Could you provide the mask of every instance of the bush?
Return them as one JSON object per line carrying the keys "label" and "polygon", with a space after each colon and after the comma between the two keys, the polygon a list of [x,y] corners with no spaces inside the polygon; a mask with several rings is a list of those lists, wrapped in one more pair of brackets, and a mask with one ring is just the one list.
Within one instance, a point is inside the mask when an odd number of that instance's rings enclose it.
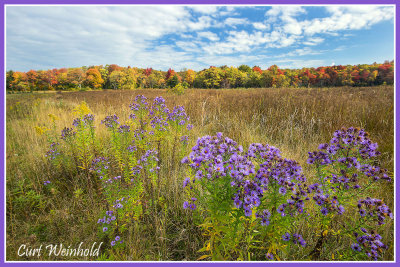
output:
{"label": "bush", "polygon": [[174,94],[179,95],[183,95],[185,91],[186,88],[188,88],[184,86],[186,85],[182,83],[181,83],[177,84],[177,85],[173,87],[168,89],[167,91]]}

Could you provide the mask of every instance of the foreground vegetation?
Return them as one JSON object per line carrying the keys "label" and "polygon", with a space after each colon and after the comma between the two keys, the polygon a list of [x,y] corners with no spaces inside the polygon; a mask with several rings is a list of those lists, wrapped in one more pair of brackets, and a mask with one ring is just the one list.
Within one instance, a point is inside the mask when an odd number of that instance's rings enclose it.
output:
{"label": "foreground vegetation", "polygon": [[[36,246],[42,243],[56,243],[71,244],[105,242],[99,260],[195,260],[200,259],[263,260],[267,257],[282,260],[369,260],[364,256],[356,254],[358,247],[349,235],[341,235],[339,231],[357,211],[357,198],[351,192],[345,199],[339,199],[339,203],[354,202],[355,206],[346,206],[346,216],[325,216],[311,199],[303,207],[309,214],[318,214],[314,223],[300,213],[293,222],[286,217],[277,217],[265,199],[260,199],[262,205],[253,207],[254,216],[258,206],[270,210],[272,217],[258,213],[257,219],[247,216],[246,208],[238,218],[244,226],[239,228],[261,233],[267,242],[259,244],[254,241],[260,239],[249,233],[241,233],[247,239],[229,243],[234,225],[226,222],[216,228],[224,217],[232,215],[233,202],[222,210],[221,218],[217,199],[207,197],[207,184],[186,186],[184,191],[182,184],[189,185],[186,177],[190,177],[190,171],[181,160],[190,153],[198,137],[209,135],[222,138],[218,132],[242,145],[246,152],[251,143],[267,144],[279,148],[283,158],[295,160],[303,169],[306,185],[323,184],[307,152],[318,150],[319,144],[329,142],[334,131],[352,126],[365,128],[373,142],[377,142],[382,155],[372,159],[368,164],[379,165],[387,169],[388,178],[393,177],[394,141],[393,86],[363,88],[305,89],[191,90],[180,96],[172,95],[160,90],[77,92],[50,94],[8,95],[7,103],[7,260],[35,260],[39,258],[18,257],[16,253],[21,243]],[[369,230],[376,230],[387,247],[379,252],[379,259],[393,260],[393,221],[387,218],[384,225],[378,227],[372,223]],[[387,207],[393,207],[393,183],[384,181],[368,189],[368,197],[383,199]],[[169,125],[147,120],[148,110],[157,110],[158,118],[163,118],[164,103],[176,114],[168,119]],[[126,201],[125,195],[130,195],[129,201],[118,209],[118,224],[105,224],[103,220],[113,216],[115,200]],[[139,123],[139,118],[144,122],[156,125],[154,133],[145,137],[132,129],[142,130],[149,126]],[[130,154],[119,148],[132,146],[125,141],[134,132],[136,143]],[[141,161],[142,169],[135,173],[135,166],[126,167],[135,160]],[[226,194],[225,202],[236,193],[223,190],[215,196]],[[272,228],[282,224],[280,229],[265,232],[266,219]],[[297,244],[283,242],[282,235],[289,239],[296,236]],[[290,232],[284,227],[294,223],[296,232]],[[144,95],[149,105],[145,106],[138,95]],[[125,179],[140,173],[136,180]],[[172,109],[181,104],[186,110]],[[114,183],[107,182],[111,177],[119,180]],[[133,125],[131,113],[136,115]],[[49,257],[58,261],[63,257]],[[265,225],[253,224],[259,220]],[[50,259],[44,254],[41,259]],[[202,222],[206,213],[208,219]],[[101,158],[106,154],[110,159]],[[324,165],[318,169],[323,172]]]}

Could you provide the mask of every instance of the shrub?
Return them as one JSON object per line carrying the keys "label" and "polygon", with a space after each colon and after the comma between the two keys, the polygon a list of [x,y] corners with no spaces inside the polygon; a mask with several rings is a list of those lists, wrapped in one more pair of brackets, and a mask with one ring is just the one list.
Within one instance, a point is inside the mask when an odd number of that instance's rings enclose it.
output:
{"label": "shrub", "polygon": [[178,83],[177,85],[171,88],[167,88],[169,89],[167,91],[173,94],[180,95],[184,94],[186,88],[184,84],[182,83]]}

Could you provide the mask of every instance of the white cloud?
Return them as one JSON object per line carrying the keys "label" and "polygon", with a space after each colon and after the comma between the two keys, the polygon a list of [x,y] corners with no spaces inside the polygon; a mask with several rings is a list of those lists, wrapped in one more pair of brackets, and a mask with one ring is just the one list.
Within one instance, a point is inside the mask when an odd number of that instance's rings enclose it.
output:
{"label": "white cloud", "polygon": [[248,52],[257,49],[274,48],[278,48],[287,47],[295,43],[300,37],[295,35],[288,35],[282,32],[278,31],[274,31],[270,33],[258,31],[251,33],[243,30],[241,31],[232,31],[228,32],[228,37],[223,41],[211,44],[207,44],[203,46],[203,50],[208,54],[212,55],[217,54],[229,54],[239,52]]}
{"label": "white cloud", "polygon": [[293,17],[297,16],[300,14],[306,13],[306,10],[301,6],[289,5],[291,6],[272,6],[270,10],[269,10],[264,14],[268,17],[272,17],[271,19],[275,20],[278,16],[281,20],[285,21],[293,19]]}
{"label": "white cloud", "polygon": [[204,46],[203,49],[206,53],[213,55],[214,54],[228,54],[238,52],[247,52],[251,50],[256,46],[267,43],[269,40],[268,33],[256,32],[251,34],[246,31],[242,30],[243,31],[230,31],[228,36],[225,41],[220,42],[207,45]]}
{"label": "white cloud", "polygon": [[206,31],[208,32],[199,32],[197,33],[198,37],[205,38],[211,41],[218,41],[219,39],[218,35],[212,32]]}
{"label": "white cloud", "polygon": [[224,23],[227,25],[232,26],[237,25],[241,25],[249,23],[247,22],[249,21],[245,18],[235,18],[229,17],[231,18],[227,18]]}
{"label": "white cloud", "polygon": [[306,35],[313,35],[319,33],[333,33],[344,30],[357,30],[367,28],[382,21],[392,19],[394,15],[394,11],[393,7],[361,6],[331,6],[326,8],[331,15],[330,17],[322,18],[318,18],[301,22],[302,27]]}
{"label": "white cloud", "polygon": [[203,30],[203,29],[211,27],[214,23],[215,25],[215,20],[212,18],[208,16],[200,16],[196,22],[191,21],[187,23],[188,28],[191,30],[197,31],[198,30]]}
{"label": "white cloud", "polygon": [[193,6],[189,6],[190,9],[196,12],[204,14],[209,14],[216,13],[219,9],[219,7],[218,6],[202,5],[195,5]]}
{"label": "white cloud", "polygon": [[201,58],[201,63],[204,69],[212,65],[213,66],[223,66],[221,65],[233,66],[237,67],[243,64],[247,64],[251,66],[256,65],[260,65],[264,63],[267,58],[267,56],[254,55],[248,54],[242,54],[234,57],[230,56],[212,55],[206,55]]}
{"label": "white cloud", "polygon": [[270,28],[271,27],[267,24],[262,23],[258,22],[256,22],[252,24],[255,29],[260,30],[269,30]]}
{"label": "white cloud", "polygon": [[286,24],[283,28],[286,33],[291,34],[300,35],[302,32],[302,28],[297,21],[293,21],[293,22]]}
{"label": "white cloud", "polygon": [[[327,64],[325,60],[315,59],[317,60],[310,60],[290,59],[285,59],[281,60],[275,60],[277,61],[271,60],[270,65],[276,64],[279,68],[284,69],[297,69],[313,67],[324,66]],[[261,66],[264,68],[268,68],[269,66],[264,65],[266,66]]]}
{"label": "white cloud", "polygon": [[317,45],[323,42],[324,40],[324,39],[319,37],[315,37],[313,38],[307,38],[306,41],[303,42],[304,45],[313,46]]}
{"label": "white cloud", "polygon": [[275,22],[279,19],[280,20],[281,20],[283,24],[282,26],[284,31],[289,34],[293,34],[298,35],[302,34],[302,28],[299,24],[295,17],[301,14],[307,13],[306,12],[306,11],[303,7],[299,6],[274,6],[264,14],[268,17],[268,21]]}

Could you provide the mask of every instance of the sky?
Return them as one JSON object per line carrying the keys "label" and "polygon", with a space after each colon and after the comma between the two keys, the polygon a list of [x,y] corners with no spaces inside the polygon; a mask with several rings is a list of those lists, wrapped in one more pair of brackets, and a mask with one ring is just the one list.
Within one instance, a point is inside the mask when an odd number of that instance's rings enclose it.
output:
{"label": "sky", "polygon": [[343,6],[207,6],[203,5],[189,6],[164,5],[160,6],[6,6],[6,69],[15,71],[44,70],[56,68],[114,64],[143,68],[151,67],[158,70],[166,70],[172,68],[178,71],[185,69],[201,70],[210,66],[239,66],[243,64],[260,67],[264,70],[275,63],[281,68],[292,68],[380,63],[394,59],[394,6],[349,5]]}

